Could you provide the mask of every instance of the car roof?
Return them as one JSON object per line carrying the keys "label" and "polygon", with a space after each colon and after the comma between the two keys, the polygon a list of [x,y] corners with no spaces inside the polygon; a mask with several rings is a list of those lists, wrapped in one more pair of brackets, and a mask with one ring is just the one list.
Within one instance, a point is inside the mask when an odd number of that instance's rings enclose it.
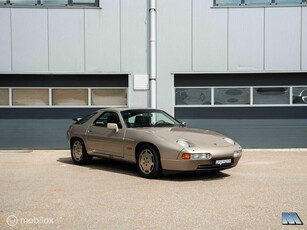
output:
{"label": "car roof", "polygon": [[130,110],[160,110],[158,109],[149,108],[141,107],[110,107],[108,108],[100,109],[99,112],[110,111],[116,111],[118,112]]}

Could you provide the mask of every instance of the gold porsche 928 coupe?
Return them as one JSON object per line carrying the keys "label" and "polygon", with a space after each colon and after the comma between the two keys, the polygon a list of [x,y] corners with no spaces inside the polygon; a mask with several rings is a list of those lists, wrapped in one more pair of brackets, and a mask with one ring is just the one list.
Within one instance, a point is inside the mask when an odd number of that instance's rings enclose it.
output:
{"label": "gold porsche 928 coupe", "polygon": [[227,169],[236,166],[241,156],[242,149],[240,145],[231,139],[213,131],[197,129],[187,128],[185,124],[180,122],[162,110],[150,109],[111,108],[99,110],[90,114],[81,119],[75,119],[76,122],[70,126],[67,133],[68,141],[70,145],[72,159],[75,164],[82,165],[90,163],[93,157],[97,157],[121,160],[136,163],[137,169],[140,176],[147,178],[156,178],[160,176],[163,170],[170,171],[217,171]]}

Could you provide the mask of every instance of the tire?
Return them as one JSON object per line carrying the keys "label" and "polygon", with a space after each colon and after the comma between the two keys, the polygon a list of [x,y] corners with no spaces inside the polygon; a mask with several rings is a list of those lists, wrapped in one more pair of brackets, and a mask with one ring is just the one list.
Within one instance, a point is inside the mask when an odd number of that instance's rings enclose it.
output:
{"label": "tire", "polygon": [[73,160],[75,164],[80,165],[85,165],[90,163],[92,159],[92,156],[88,155],[88,154],[85,147],[84,142],[80,139],[73,139],[71,142],[71,154],[72,160]]}
{"label": "tire", "polygon": [[137,153],[137,159],[136,163],[138,172],[140,176],[146,178],[151,179],[158,178],[162,173],[162,168],[160,160],[160,156],[158,151],[154,146],[147,144],[145,144],[140,147]]}

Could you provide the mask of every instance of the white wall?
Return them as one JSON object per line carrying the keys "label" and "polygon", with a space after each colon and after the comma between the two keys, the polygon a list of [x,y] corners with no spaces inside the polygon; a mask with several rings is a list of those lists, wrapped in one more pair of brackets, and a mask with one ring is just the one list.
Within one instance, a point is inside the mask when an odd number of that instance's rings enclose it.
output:
{"label": "white wall", "polygon": [[300,70],[301,56],[301,7],[284,7],[286,8],[281,7],[279,8],[266,8],[265,11],[265,70],[270,70],[279,71],[277,70],[291,71]]}
{"label": "white wall", "polygon": [[11,8],[12,28],[12,64],[14,72],[43,72],[48,71],[48,34],[47,9],[33,9]]}
{"label": "white wall", "polygon": [[10,72],[11,70],[11,23],[10,16],[11,10],[7,8],[0,8],[0,58],[0,73],[3,72]]}
{"label": "white wall", "polygon": [[305,8],[302,8],[302,40],[302,61],[301,59],[302,65],[302,70],[307,71],[307,38],[307,7],[303,7]]}
{"label": "white wall", "polygon": [[[212,1],[206,0],[157,0],[157,11],[158,81],[158,107],[172,113],[173,103],[173,81],[171,73],[178,72],[229,72],[296,71],[307,70],[307,35],[307,7],[297,7],[212,8]],[[55,72],[60,73],[130,73],[129,87],[130,106],[148,106],[148,91],[133,91],[133,74],[148,74],[149,69],[148,62],[149,53],[148,42],[148,0],[102,0],[100,9],[34,9],[0,8],[0,72],[7,73]]]}
{"label": "white wall", "polygon": [[157,76],[157,81],[158,107],[172,113],[173,101],[173,81],[171,77],[171,72],[184,71],[192,72],[192,52],[191,48],[192,44],[191,33],[192,29],[191,18],[191,11],[192,5],[190,0],[159,0],[157,6],[157,48],[158,46],[157,55],[157,63],[158,67]]}
{"label": "white wall", "polygon": [[120,41],[121,43],[120,8],[120,0],[103,0],[103,7],[101,10],[85,9],[85,40],[86,44],[85,49],[86,72],[94,72],[98,73],[109,72],[121,72],[121,63],[120,58],[121,52],[121,48]]}
{"label": "white wall", "polygon": [[55,72],[84,72],[85,68],[85,55],[84,48],[85,50],[84,29],[84,9],[75,9],[71,10],[67,9],[48,9],[49,31],[49,61],[50,71]]}
{"label": "white wall", "polygon": [[148,20],[147,22],[148,10],[147,1],[141,0],[121,0],[121,67],[121,71],[131,73],[129,81],[130,89],[129,87],[130,103],[131,106],[139,107],[147,107],[149,103],[148,96],[148,91],[133,91],[133,74],[147,74],[149,70],[148,67],[148,55],[149,53],[147,43],[148,45]]}
{"label": "white wall", "polygon": [[229,10],[229,52],[228,56],[229,60],[229,71],[264,71],[264,8],[248,8],[243,10],[239,8],[234,8]]}
{"label": "white wall", "polygon": [[148,106],[148,91],[133,91],[133,74],[148,74],[148,31],[147,26],[148,6],[146,0],[103,0],[100,9],[64,9],[0,8],[0,73],[33,73],[37,72],[44,73],[129,73],[129,106]]}
{"label": "white wall", "polygon": [[193,71],[227,71],[227,40],[228,36],[227,31],[227,23],[228,9],[211,9],[212,1],[204,0],[192,0],[193,6],[193,31],[192,35],[193,39]]}

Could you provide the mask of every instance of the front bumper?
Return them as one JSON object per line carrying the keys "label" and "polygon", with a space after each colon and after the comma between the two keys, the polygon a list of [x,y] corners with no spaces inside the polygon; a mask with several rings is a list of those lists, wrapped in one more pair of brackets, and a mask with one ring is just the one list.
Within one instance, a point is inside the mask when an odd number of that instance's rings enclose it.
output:
{"label": "front bumper", "polygon": [[[226,157],[221,158],[214,158],[207,160],[184,160],[180,159],[176,160],[171,160],[161,159],[162,168],[166,170],[177,171],[207,171],[222,170],[234,167],[239,163],[240,157]],[[216,164],[217,159],[218,160],[223,160],[226,159],[231,159],[231,163],[221,164]]]}

